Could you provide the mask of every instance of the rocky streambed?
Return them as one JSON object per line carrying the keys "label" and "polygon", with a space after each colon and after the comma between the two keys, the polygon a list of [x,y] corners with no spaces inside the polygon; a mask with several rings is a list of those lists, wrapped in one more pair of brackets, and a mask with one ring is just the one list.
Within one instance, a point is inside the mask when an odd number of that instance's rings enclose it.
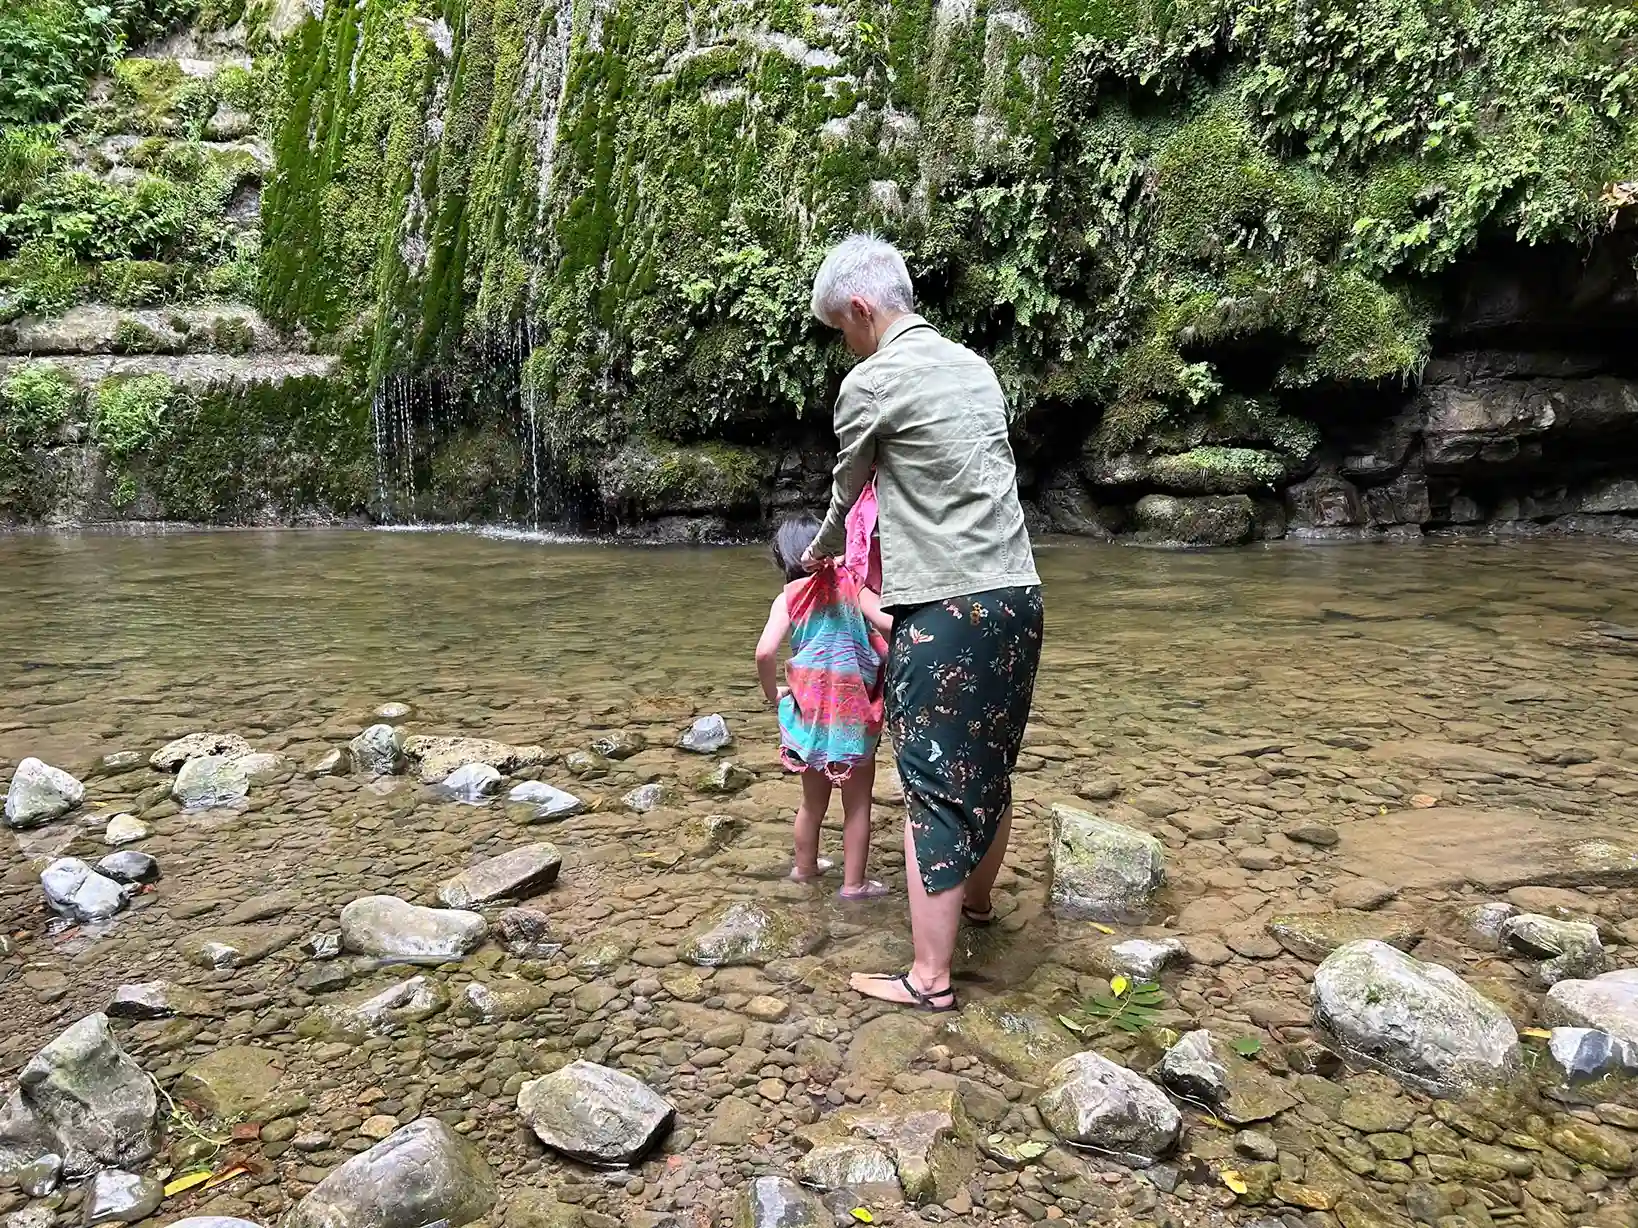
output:
{"label": "rocky streambed", "polygon": [[[935,1017],[888,1009],[846,991],[850,970],[899,971],[909,959],[895,781],[883,761],[873,865],[896,895],[861,907],[786,880],[794,784],[779,774],[768,720],[725,652],[732,635],[647,606],[665,635],[699,637],[655,669],[652,634],[594,595],[607,557],[566,561],[556,581],[604,637],[545,636],[557,668],[524,678],[480,610],[469,641],[452,632],[436,582],[418,585],[431,653],[392,662],[366,652],[368,611],[325,648],[291,652],[273,615],[263,644],[225,637],[240,616],[231,600],[177,631],[201,657],[128,658],[130,635],[23,673],[4,701],[7,863],[0,889],[0,1215],[8,1228],[231,1217],[269,1228],[458,1226],[959,1223],[1287,1224],[1294,1228],[1632,1225],[1638,1096],[1638,843],[1625,816],[1638,786],[1638,699],[1619,559],[1512,554],[1505,578],[1450,553],[1428,574],[1382,573],[1358,587],[1335,572],[1250,576],[1232,598],[1187,559],[1095,586],[1082,577],[1103,555],[1045,556],[1052,606],[1047,667],[1017,786],[1021,816],[993,927],[963,931],[956,1012]],[[726,560],[726,602],[750,605],[761,573]]]}

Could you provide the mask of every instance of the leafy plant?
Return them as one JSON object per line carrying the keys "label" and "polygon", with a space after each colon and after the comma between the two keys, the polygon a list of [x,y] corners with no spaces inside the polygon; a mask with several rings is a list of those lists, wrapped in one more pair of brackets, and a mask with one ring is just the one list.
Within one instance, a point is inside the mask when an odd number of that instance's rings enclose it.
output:
{"label": "leafy plant", "polygon": [[16,366],[7,372],[0,387],[0,432],[11,442],[23,447],[32,446],[42,441],[70,415],[78,394],[70,378],[59,368],[48,363],[34,362]]}
{"label": "leafy plant", "polygon": [[164,438],[166,431],[166,412],[173,393],[173,386],[168,377],[158,373],[133,376],[112,376],[102,381],[96,391],[92,432],[114,463],[123,465],[140,453],[151,449]]}
{"label": "leafy plant", "polygon": [[1093,1024],[1102,1023],[1128,1033],[1136,1033],[1157,1023],[1164,1004],[1164,992],[1157,983],[1146,981],[1134,982],[1121,974],[1108,981],[1108,992],[1093,993],[1083,1005],[1080,1019],[1060,1015],[1059,1021],[1076,1034],[1085,1033]]}

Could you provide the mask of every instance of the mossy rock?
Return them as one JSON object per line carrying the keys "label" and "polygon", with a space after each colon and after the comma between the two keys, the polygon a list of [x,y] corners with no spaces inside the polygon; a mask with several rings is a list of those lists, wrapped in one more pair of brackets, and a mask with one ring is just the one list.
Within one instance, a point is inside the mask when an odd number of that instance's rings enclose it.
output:
{"label": "mossy rock", "polygon": [[1169,546],[1221,546],[1242,544],[1252,540],[1256,525],[1256,506],[1247,495],[1205,496],[1186,498],[1154,494],[1140,500],[1134,510],[1134,521],[1137,526],[1136,538],[1140,543]]}
{"label": "mossy rock", "polygon": [[755,510],[773,478],[774,459],[763,452],[723,444],[679,445],[652,438],[630,439],[601,466],[598,485],[605,507],[612,512],[645,519],[671,515],[745,512]]}
{"label": "mossy rock", "polygon": [[759,966],[774,960],[793,959],[815,953],[823,944],[827,934],[820,920],[788,906],[769,902],[739,900],[721,906],[708,915],[683,943],[678,954],[685,961],[702,967]]}

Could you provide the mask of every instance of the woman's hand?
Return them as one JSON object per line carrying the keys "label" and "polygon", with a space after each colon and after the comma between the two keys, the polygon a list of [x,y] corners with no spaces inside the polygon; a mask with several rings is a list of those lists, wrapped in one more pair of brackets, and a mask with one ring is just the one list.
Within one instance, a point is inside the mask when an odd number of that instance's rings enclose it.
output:
{"label": "woman's hand", "polygon": [[816,556],[811,546],[804,551],[800,561],[802,567],[810,574],[814,573],[831,560],[827,557]]}

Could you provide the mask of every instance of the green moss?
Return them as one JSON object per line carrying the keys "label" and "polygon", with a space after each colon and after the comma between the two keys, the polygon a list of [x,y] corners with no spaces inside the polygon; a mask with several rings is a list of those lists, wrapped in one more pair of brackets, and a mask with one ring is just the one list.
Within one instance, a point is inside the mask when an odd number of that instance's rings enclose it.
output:
{"label": "green moss", "polygon": [[1245,493],[1260,487],[1272,487],[1286,475],[1286,463],[1280,456],[1264,450],[1234,447],[1204,446],[1178,454],[1152,458],[1149,467],[1149,478],[1165,488],[1200,494],[1222,494]]}
{"label": "green moss", "polygon": [[19,449],[40,446],[68,419],[78,400],[78,391],[66,372],[47,362],[29,362],[10,368],[0,380],[0,432],[9,444]]}
{"label": "green moss", "polygon": [[160,261],[119,259],[102,262],[97,268],[97,287],[99,295],[119,307],[138,307],[151,306],[164,302],[174,281],[174,271],[171,265]]}
{"label": "green moss", "polygon": [[762,453],[725,444],[682,446],[643,436],[625,443],[605,464],[599,480],[605,503],[640,516],[730,509],[745,510],[756,507],[773,472],[770,458]]}
{"label": "green moss", "polygon": [[169,348],[155,331],[140,321],[132,318],[122,318],[117,322],[112,342],[113,352],[121,354],[137,354],[165,352]]}
{"label": "green moss", "polygon": [[242,317],[222,317],[216,320],[212,328],[212,338],[215,349],[223,353],[236,354],[248,353],[255,348],[255,335],[250,323]]}
{"label": "green moss", "polygon": [[81,300],[91,277],[90,270],[79,262],[72,251],[63,245],[46,238],[32,238],[22,244],[14,258],[7,262],[2,280],[14,293],[17,304],[23,311],[44,314],[55,314],[66,310]]}
{"label": "green moss", "polygon": [[171,381],[163,374],[148,374],[131,376],[109,376],[98,385],[94,394],[92,428],[95,438],[116,465],[124,465],[139,455],[152,449],[165,439],[168,431],[167,412],[174,390]]}
{"label": "green moss", "polygon": [[57,129],[52,125],[0,124],[0,211],[14,208],[26,198],[35,187],[65,160],[57,141]]}

